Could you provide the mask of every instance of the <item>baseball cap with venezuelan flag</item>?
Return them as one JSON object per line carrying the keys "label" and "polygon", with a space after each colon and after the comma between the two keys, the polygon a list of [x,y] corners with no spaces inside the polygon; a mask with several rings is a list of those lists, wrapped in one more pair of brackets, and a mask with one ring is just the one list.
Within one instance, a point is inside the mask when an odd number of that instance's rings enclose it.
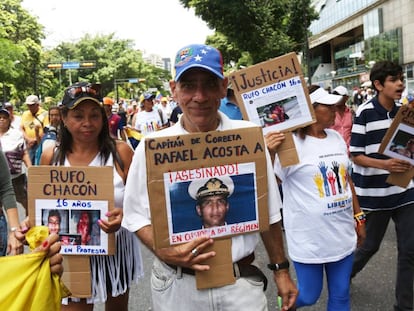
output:
{"label": "baseball cap with venezuelan flag", "polygon": [[207,45],[201,44],[194,44],[183,47],[179,50],[176,55],[175,60],[175,66],[174,64],[175,71],[174,80],[179,81],[180,77],[188,70],[192,68],[201,68],[211,72],[221,79],[224,79],[223,70],[223,60],[220,51],[213,47]]}

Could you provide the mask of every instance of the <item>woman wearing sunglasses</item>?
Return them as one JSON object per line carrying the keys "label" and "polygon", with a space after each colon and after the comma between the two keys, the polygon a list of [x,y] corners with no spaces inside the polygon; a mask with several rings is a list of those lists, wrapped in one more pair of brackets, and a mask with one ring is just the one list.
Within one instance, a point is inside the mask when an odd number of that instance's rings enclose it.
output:
{"label": "woman wearing sunglasses", "polygon": [[62,305],[62,310],[93,310],[93,303],[106,303],[106,310],[128,311],[129,286],[143,274],[142,262],[139,243],[134,234],[121,227],[124,186],[134,151],[124,141],[115,141],[110,135],[107,116],[101,102],[99,85],[82,82],[78,82],[65,90],[61,110],[63,123],[60,129],[61,142],[57,148],[44,150],[41,160],[41,164],[46,165],[79,166],[114,166],[114,196],[115,208],[106,215],[108,219],[99,219],[97,223],[101,229],[108,233],[115,232],[116,240],[116,253],[111,256],[90,256],[92,291],[92,297],[85,299],[70,298],[68,302]]}

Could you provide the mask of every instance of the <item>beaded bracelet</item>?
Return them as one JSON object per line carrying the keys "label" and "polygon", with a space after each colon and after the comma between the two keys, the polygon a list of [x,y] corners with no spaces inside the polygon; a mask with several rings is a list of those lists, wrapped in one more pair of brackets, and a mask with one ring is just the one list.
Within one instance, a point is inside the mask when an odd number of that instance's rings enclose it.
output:
{"label": "beaded bracelet", "polygon": [[356,221],[358,226],[359,226],[366,222],[366,214],[364,212],[360,212],[356,214],[355,213],[354,217]]}

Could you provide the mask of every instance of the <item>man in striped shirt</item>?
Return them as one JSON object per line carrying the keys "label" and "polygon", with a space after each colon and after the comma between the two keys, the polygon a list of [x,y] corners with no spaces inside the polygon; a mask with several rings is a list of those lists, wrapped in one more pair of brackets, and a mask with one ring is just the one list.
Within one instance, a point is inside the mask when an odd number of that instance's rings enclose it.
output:
{"label": "man in striped shirt", "polygon": [[387,228],[390,219],[394,220],[396,230],[398,247],[398,261],[396,285],[396,301],[393,310],[413,310],[414,248],[414,184],[412,180],[406,188],[388,184],[386,180],[390,173],[400,173],[405,172],[411,168],[410,162],[390,157],[378,153],[378,149],[384,136],[399,108],[397,102],[401,97],[405,87],[402,67],[390,61],[376,62],[370,73],[370,79],[377,94],[372,100],[362,105],[358,108],[352,129],[350,150],[354,163],[352,180],[353,179],[361,208],[367,214],[366,231],[366,239],[362,246],[356,250],[352,276],[355,276],[378,250]]}

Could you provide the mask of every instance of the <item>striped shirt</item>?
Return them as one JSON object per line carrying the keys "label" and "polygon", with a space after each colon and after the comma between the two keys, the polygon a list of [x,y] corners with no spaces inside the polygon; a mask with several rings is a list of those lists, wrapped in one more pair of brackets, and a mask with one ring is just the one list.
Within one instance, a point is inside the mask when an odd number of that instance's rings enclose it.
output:
{"label": "striped shirt", "polygon": [[[389,171],[377,168],[360,166],[354,163],[352,177],[361,208],[366,211],[394,209],[414,202],[414,184],[412,179],[406,189],[404,188],[387,183],[386,180],[389,175]],[[378,97],[374,97],[371,101],[360,106],[357,111],[355,117],[351,135],[350,151],[353,156],[362,155],[377,159],[387,159],[390,157],[377,153],[382,140],[391,124],[401,105],[395,104],[392,110],[389,112],[382,106],[378,103]]]}

